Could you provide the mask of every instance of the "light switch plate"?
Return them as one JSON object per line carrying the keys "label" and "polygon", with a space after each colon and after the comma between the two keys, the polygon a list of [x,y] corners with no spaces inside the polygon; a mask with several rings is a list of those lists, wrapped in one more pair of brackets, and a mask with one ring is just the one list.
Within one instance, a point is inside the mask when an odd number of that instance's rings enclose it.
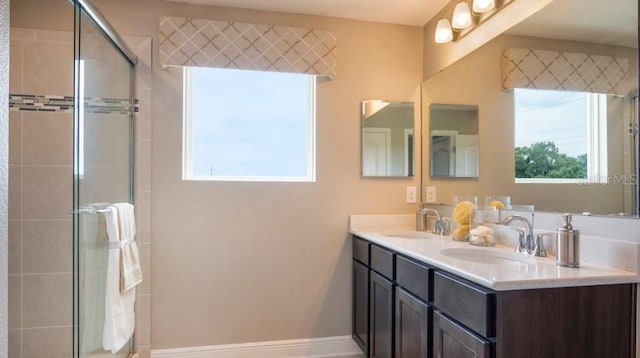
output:
{"label": "light switch plate", "polygon": [[426,203],[435,203],[437,202],[436,195],[436,187],[434,186],[427,186],[426,189]]}
{"label": "light switch plate", "polygon": [[406,189],[406,203],[410,203],[413,204],[417,203],[417,190],[415,186],[407,186]]}

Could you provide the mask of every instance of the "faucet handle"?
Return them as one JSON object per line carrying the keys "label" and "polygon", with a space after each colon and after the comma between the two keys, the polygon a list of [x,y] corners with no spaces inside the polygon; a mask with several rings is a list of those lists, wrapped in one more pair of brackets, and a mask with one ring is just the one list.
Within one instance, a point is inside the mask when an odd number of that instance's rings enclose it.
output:
{"label": "faucet handle", "polygon": [[533,254],[534,256],[543,257],[547,257],[546,250],[545,252],[544,245],[544,237],[546,236],[551,237],[556,235],[556,233],[554,232],[544,232],[546,233],[541,233],[536,235],[535,247],[534,248]]}
{"label": "faucet handle", "polygon": [[521,253],[526,253],[526,248],[525,231],[516,227],[511,227],[511,231],[512,230],[518,233],[518,243],[515,249],[516,252]]}
{"label": "faucet handle", "polygon": [[439,218],[441,219],[436,219],[434,222],[434,228],[433,232],[436,234],[444,235],[448,235],[449,233],[450,222],[449,218]]}

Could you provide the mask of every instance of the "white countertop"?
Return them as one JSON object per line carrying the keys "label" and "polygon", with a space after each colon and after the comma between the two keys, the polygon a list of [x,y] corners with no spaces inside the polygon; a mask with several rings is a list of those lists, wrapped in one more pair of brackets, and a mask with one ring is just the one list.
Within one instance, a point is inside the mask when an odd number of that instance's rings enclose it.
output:
{"label": "white countertop", "polygon": [[[497,291],[561,287],[584,286],[627,283],[640,283],[640,275],[635,273],[581,262],[581,268],[571,268],[556,266],[555,257],[537,258],[528,259],[528,263],[514,261],[508,264],[491,264],[474,262],[458,259],[444,255],[441,251],[445,249],[464,248],[464,249],[495,250],[506,253],[513,253],[513,247],[500,246],[488,247],[473,246],[465,242],[457,242],[447,237],[441,238],[437,235],[405,230],[376,229],[370,230],[351,229],[351,233],[379,245],[430,265],[447,271],[481,285]],[[415,237],[398,237],[398,235]]]}

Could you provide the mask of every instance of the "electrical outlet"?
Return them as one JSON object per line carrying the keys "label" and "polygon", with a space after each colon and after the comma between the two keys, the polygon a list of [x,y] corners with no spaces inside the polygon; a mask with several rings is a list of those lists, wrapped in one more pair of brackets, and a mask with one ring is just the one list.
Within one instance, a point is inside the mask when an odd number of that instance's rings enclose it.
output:
{"label": "electrical outlet", "polygon": [[426,203],[435,203],[437,202],[436,195],[436,187],[434,186],[427,186],[426,189]]}
{"label": "electrical outlet", "polygon": [[417,190],[415,186],[407,186],[406,189],[406,203],[410,203],[413,204],[417,203]]}

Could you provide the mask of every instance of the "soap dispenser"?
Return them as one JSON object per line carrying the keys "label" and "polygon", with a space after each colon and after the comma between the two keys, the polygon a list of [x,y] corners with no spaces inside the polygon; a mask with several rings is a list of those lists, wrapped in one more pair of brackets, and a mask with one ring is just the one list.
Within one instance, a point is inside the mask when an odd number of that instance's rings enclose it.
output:
{"label": "soap dispenser", "polygon": [[571,213],[562,215],[565,222],[563,226],[557,230],[557,265],[562,266],[575,268],[579,267],[580,235],[579,230],[574,230],[574,229],[571,223],[572,217]]}

